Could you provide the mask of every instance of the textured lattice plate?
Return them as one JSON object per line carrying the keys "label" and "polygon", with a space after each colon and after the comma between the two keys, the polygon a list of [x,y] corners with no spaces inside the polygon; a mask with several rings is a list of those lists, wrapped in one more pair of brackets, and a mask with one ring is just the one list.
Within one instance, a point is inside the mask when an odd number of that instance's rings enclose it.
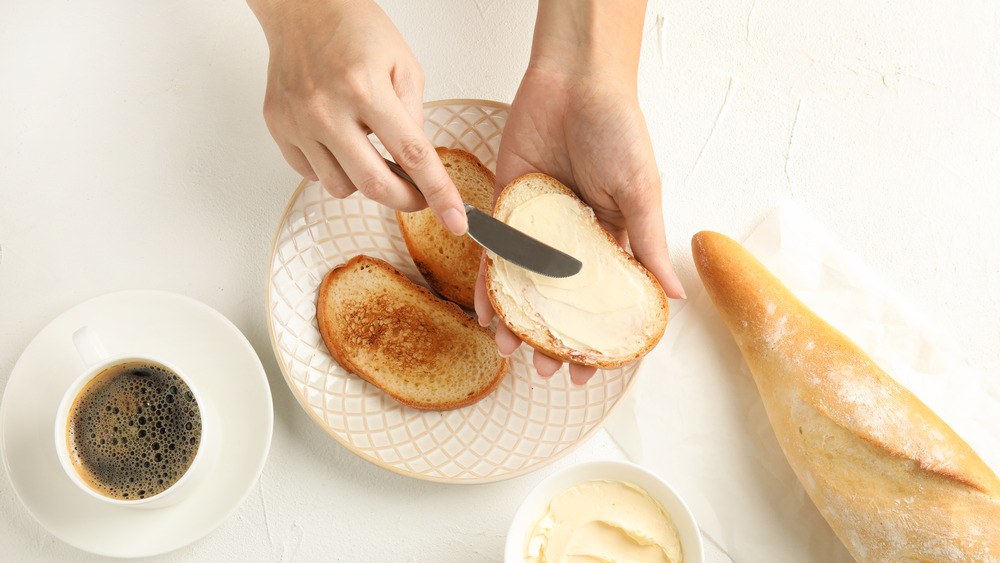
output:
{"label": "textured lattice plate", "polygon": [[[396,472],[430,480],[464,483],[494,481],[533,471],[563,455],[591,435],[627,393],[638,365],[598,372],[585,387],[571,385],[565,367],[551,379],[541,379],[532,369],[530,349],[523,345],[512,358],[510,370],[498,390],[478,403],[452,412],[426,412],[404,407],[382,393],[379,389],[345,371],[328,355],[314,318],[317,287],[329,269],[362,252],[386,260],[416,282],[424,284],[407,251],[392,211],[356,195],[340,201],[332,197],[317,183],[303,182],[294,194],[277,233],[272,252],[267,293],[270,337],[282,371],[295,396],[314,420],[341,443],[365,459]],[[464,148],[494,170],[500,137],[509,107],[493,102],[458,100],[428,103],[425,107],[425,130],[435,145]]]}

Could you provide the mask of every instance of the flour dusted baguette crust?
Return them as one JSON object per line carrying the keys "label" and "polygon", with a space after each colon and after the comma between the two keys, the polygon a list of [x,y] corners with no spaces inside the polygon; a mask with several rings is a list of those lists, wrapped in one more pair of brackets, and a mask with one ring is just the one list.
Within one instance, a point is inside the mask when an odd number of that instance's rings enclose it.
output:
{"label": "flour dusted baguette crust", "polygon": [[317,321],[325,344],[333,358],[345,369],[380,388],[403,405],[425,410],[448,410],[473,404],[493,391],[503,379],[509,362],[499,355],[493,331],[482,326],[455,304],[438,298],[426,289],[415,284],[385,261],[361,254],[330,271],[321,283],[317,301]]}
{"label": "flour dusted baguette crust", "polygon": [[[495,203],[493,216],[559,248],[557,241],[568,246],[560,248],[585,263],[580,273],[562,280],[531,274],[487,252],[486,257],[486,279],[489,298],[501,319],[519,338],[547,355],[564,361],[603,368],[614,368],[634,361],[651,350],[663,335],[669,314],[669,303],[657,280],[599,224],[592,210],[571,190],[546,174],[527,174],[516,179],[505,187]],[[544,200],[545,207],[534,207]]]}
{"label": "flour dusted baguette crust", "polygon": [[708,292],[733,335],[752,372],[772,426],[789,463],[814,503],[855,559],[862,561],[901,561],[976,562],[1000,561],[1000,480],[966,442],[924,404],[884,372],[852,341],[813,313],[738,243],[718,233],[700,232],[691,241],[696,265]]}
{"label": "flour dusted baguette crust", "polygon": [[[474,290],[483,248],[470,237],[454,235],[442,226],[429,208],[413,213],[395,213],[407,248],[417,267],[430,287],[441,296],[468,309],[474,308]],[[463,150],[437,147],[437,154],[464,201],[489,214],[491,208],[496,176],[473,155]]]}

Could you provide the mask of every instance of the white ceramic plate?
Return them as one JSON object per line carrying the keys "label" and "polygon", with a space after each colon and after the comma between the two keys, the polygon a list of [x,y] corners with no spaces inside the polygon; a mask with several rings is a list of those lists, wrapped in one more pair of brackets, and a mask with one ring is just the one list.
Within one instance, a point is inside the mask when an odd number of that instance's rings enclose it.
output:
{"label": "white ceramic plate", "polygon": [[[599,371],[585,387],[571,385],[565,367],[551,379],[541,379],[532,368],[530,349],[524,345],[512,357],[509,373],[495,392],[474,405],[447,412],[425,412],[402,406],[371,385],[341,368],[328,354],[315,321],[316,291],[323,277],[333,267],[360,253],[384,259],[416,282],[426,285],[410,258],[392,210],[355,195],[342,201],[331,197],[318,183],[304,182],[297,189],[285,213],[273,244],[267,297],[270,337],[285,379],[308,414],[334,438],[361,457],[387,469],[418,478],[453,483],[476,483],[498,480],[533,471],[562,456],[591,436],[625,396],[633,381],[638,363],[620,369]],[[435,145],[466,149],[494,170],[501,133],[508,113],[508,105],[472,100],[429,102],[424,108],[426,133]]]}
{"label": "white ceramic plate", "polygon": [[[111,557],[143,557],[164,553],[184,546],[208,534],[237,508],[259,477],[269,449],[273,422],[271,395],[260,359],[240,331],[220,313],[193,299],[169,293],[153,291],[127,291],[100,296],[73,307],[48,324],[28,345],[10,374],[0,409],[0,452],[15,491],[30,513],[56,537],[82,550]],[[206,399],[217,404],[225,438],[216,465],[206,483],[189,498],[159,510],[114,506],[97,500],[75,486],[60,466],[52,437],[57,407],[66,389],[85,367],[72,342],[72,333],[85,324],[95,329],[109,354],[136,353],[166,358],[196,381]]]}
{"label": "white ceramic plate", "polygon": [[675,527],[681,546],[683,563],[702,563],[704,559],[704,550],[700,531],[689,507],[673,488],[657,475],[636,464],[619,461],[597,461],[572,466],[551,475],[536,486],[524,500],[515,515],[510,526],[505,547],[505,562],[510,563],[524,560],[525,545],[530,529],[546,510],[552,498],[564,490],[578,484],[598,480],[606,480],[630,482],[645,490],[669,515]]}

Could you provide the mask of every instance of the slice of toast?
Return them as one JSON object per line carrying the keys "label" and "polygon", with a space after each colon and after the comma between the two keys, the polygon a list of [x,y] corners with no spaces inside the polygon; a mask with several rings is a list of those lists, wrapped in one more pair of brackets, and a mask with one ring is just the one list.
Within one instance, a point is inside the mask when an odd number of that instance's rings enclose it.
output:
{"label": "slice of toast", "polygon": [[494,217],[581,260],[584,268],[577,275],[562,279],[550,278],[526,271],[488,252],[486,260],[486,278],[489,297],[500,318],[520,339],[549,356],[569,362],[603,368],[613,368],[632,362],[650,351],[663,335],[669,314],[669,303],[658,281],[601,227],[593,211],[568,188],[546,174],[528,174],[516,179],[504,188],[496,203]]}
{"label": "slice of toast", "polygon": [[439,299],[426,289],[414,283],[385,261],[360,254],[328,273],[320,285],[317,304],[317,319],[324,342],[331,355],[345,369],[378,387],[402,404],[422,410],[448,410],[469,405],[483,398],[498,386],[507,371],[508,361],[499,355],[493,331],[482,326],[455,304]]}
{"label": "slice of toast", "polygon": [[[418,269],[430,287],[441,296],[468,309],[474,308],[474,290],[483,248],[469,236],[456,236],[442,226],[429,208],[413,213],[395,213],[406,246]],[[438,147],[437,152],[447,172],[459,191],[464,201],[485,212],[490,213],[496,176],[473,155],[463,150]]]}

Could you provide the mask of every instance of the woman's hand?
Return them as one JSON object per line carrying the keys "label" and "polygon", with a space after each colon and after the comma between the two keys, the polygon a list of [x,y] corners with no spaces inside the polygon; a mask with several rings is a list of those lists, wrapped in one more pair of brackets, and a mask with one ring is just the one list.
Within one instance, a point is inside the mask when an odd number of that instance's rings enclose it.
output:
{"label": "woman's hand", "polygon": [[[684,290],[671,265],[667,247],[661,201],[661,182],[646,124],[637,100],[635,76],[639,46],[623,41],[635,52],[595,51],[564,27],[566,18],[554,18],[563,1],[541,2],[531,62],[512,104],[498,153],[497,190],[522,174],[540,172],[552,176],[575,191],[593,209],[599,221],[623,246],[630,245],[635,257],[655,276],[670,298],[684,298]],[[482,322],[488,322],[496,314],[487,298],[482,271],[477,286],[476,309]],[[535,351],[533,363],[540,376],[552,376],[562,362]],[[501,323],[497,333],[497,343],[503,354],[511,354],[521,341]],[[569,370],[573,383],[584,384],[597,369],[571,363]],[[638,29],[632,29],[632,38],[641,36],[642,9],[620,21],[628,29],[638,21]],[[549,26],[556,36],[544,34]],[[584,24],[584,34],[593,28]]]}
{"label": "woman's hand", "polygon": [[[372,1],[306,0],[297,1],[249,0],[265,32],[270,50],[264,118],[287,163],[303,176],[318,181],[334,196],[342,199],[357,190],[369,198],[401,211],[416,211],[428,205],[447,228],[458,235],[468,230],[461,198],[422,129],[423,72],[405,42],[385,13]],[[393,175],[366,136],[373,131],[399,165],[416,181],[419,191]]]}

